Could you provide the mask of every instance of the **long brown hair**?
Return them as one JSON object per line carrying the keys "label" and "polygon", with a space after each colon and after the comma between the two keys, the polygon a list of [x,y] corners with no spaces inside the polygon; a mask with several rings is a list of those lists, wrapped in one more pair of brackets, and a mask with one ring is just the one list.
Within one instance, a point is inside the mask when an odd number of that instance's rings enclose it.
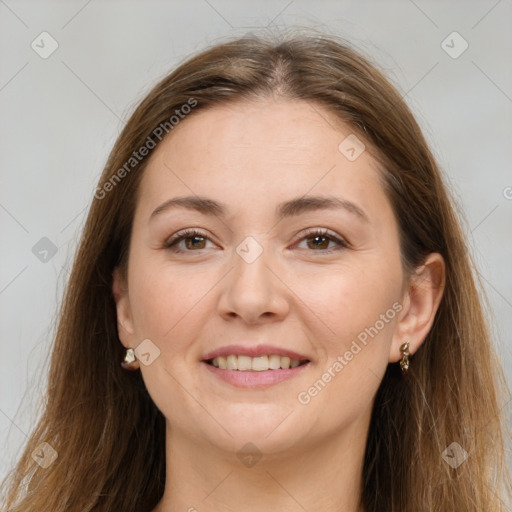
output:
{"label": "long brown hair", "polygon": [[[165,441],[164,418],[149,396],[140,373],[125,372],[119,364],[125,351],[118,338],[115,305],[112,294],[112,272],[117,265],[126,270],[131,229],[139,182],[150,155],[134,162],[134,151],[160,143],[160,126],[170,133],[173,127],[172,116],[195,102],[188,115],[217,104],[271,95],[302,100],[326,108],[353,129],[383,164],[383,185],[393,207],[399,227],[403,267],[410,273],[429,252],[440,252],[446,263],[446,287],[433,326],[421,348],[412,356],[409,379],[401,379],[396,365],[389,365],[375,399],[364,462],[362,502],[367,512],[504,511],[502,481],[510,482],[504,461],[505,429],[500,407],[508,388],[491,342],[480,289],[453,202],[419,127],[400,95],[377,68],[340,38],[329,35],[290,32],[279,37],[251,35],[222,42],[188,59],[157,84],[131,115],[110,154],[91,205],[60,312],[48,378],[48,388],[43,412],[19,461],[4,482],[6,501],[1,511],[18,512],[151,511],[163,495],[165,480]],[[30,455],[45,441],[57,452],[57,459],[47,468],[40,467]],[[446,463],[445,449],[455,442],[469,455],[457,468]]]}

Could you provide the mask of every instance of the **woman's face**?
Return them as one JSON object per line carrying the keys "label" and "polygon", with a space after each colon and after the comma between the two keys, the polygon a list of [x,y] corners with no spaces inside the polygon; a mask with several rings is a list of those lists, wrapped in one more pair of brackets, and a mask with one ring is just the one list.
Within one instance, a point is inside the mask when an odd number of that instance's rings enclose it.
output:
{"label": "woman's face", "polygon": [[[398,323],[404,286],[397,225],[390,204],[382,188],[376,161],[350,138],[351,128],[339,124],[327,110],[306,102],[262,100],[214,107],[189,116],[155,149],[142,180],[134,220],[128,268],[128,291],[117,300],[120,336],[125,347],[145,347],[138,353],[143,377],[149,393],[175,433],[224,450],[237,450],[250,441],[263,452],[310,447],[329,436],[368,421],[374,397],[389,362],[399,360]],[[203,360],[210,352],[235,344],[247,349],[270,344],[260,355],[274,356],[288,349],[310,361],[291,370],[246,371],[215,368]],[[190,228],[198,232],[172,244],[174,235]],[[239,364],[266,364],[265,358],[244,359]],[[172,206],[167,201],[186,197],[191,200]],[[311,197],[333,200],[327,207]],[[286,358],[269,359],[286,367]],[[236,357],[243,349],[226,349]],[[248,377],[246,386],[234,378]]]}

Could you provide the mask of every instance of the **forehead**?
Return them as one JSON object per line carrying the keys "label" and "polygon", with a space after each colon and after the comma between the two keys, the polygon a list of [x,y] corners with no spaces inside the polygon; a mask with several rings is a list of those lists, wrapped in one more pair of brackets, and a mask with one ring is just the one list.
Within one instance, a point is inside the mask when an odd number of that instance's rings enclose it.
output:
{"label": "forehead", "polygon": [[[304,101],[262,99],[255,101],[239,102],[219,105],[194,113],[180,122],[155,150],[148,164],[141,185],[141,202],[156,205],[172,196],[195,195],[214,197],[225,204],[270,206],[296,196],[340,193],[343,197],[352,196],[364,208],[385,206],[386,199],[379,181],[380,169],[368,151],[364,151],[356,158],[347,158],[346,148],[347,140],[353,143],[355,134],[349,125],[343,123],[324,107]],[[358,153],[362,146],[354,146]]]}

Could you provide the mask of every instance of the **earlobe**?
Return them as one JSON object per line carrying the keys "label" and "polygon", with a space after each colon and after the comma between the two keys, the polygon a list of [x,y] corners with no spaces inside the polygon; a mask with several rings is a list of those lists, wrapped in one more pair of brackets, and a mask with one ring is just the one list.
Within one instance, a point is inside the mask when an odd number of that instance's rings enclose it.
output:
{"label": "earlobe", "polygon": [[437,253],[431,253],[426,258],[424,262],[411,277],[409,285],[406,291],[402,302],[403,308],[395,329],[389,358],[389,362],[396,362],[402,358],[400,348],[403,343],[409,342],[409,349],[411,356],[415,353],[424,341],[433,324],[444,291],[445,281],[445,264],[441,255]]}
{"label": "earlobe", "polygon": [[132,317],[126,280],[117,266],[113,272],[112,292],[116,304],[117,322],[119,337],[124,346],[128,348],[132,346],[132,340],[134,333]]}

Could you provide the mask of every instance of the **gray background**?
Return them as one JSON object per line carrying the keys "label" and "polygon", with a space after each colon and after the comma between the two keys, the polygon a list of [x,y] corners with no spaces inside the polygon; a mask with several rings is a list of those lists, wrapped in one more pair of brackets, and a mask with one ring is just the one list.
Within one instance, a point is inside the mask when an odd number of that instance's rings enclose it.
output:
{"label": "gray background", "polygon": [[[231,35],[241,35],[265,26],[276,31],[288,26],[312,27],[349,38],[355,46],[376,60],[398,87],[417,116],[459,202],[472,250],[492,308],[494,334],[509,380],[512,384],[512,257],[512,59],[511,0],[468,2],[387,1],[369,2],[279,0],[258,2],[217,0],[122,2],[93,0],[59,2],[0,0],[0,39],[2,46],[0,73],[1,188],[0,193],[1,264],[0,269],[0,336],[2,369],[0,373],[0,480],[12,465],[35,422],[46,382],[45,371],[61,294],[68,276],[78,236],[106,158],[129,112],[159,79],[188,55]],[[44,30],[59,44],[57,50],[45,60],[31,47],[32,41],[48,50],[51,41],[40,42]],[[455,30],[470,46],[459,56],[465,42],[456,35],[446,38]],[[511,401],[502,410],[510,417]]]}

